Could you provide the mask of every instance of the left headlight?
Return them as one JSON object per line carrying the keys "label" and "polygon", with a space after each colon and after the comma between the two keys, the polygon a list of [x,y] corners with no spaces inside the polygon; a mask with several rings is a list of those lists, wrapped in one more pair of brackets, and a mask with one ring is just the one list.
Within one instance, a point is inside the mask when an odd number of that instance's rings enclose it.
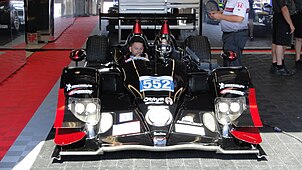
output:
{"label": "left headlight", "polygon": [[100,99],[96,98],[88,98],[90,99],[84,98],[69,98],[68,103],[68,109],[80,120],[87,123],[92,125],[96,125],[99,122],[100,118],[100,107],[101,109],[100,103]]}
{"label": "left headlight", "polygon": [[228,124],[235,120],[242,114],[245,109],[246,111],[246,101],[245,97],[229,98],[225,98],[219,97],[215,99],[215,111],[216,117],[219,123],[224,124],[222,125]]}

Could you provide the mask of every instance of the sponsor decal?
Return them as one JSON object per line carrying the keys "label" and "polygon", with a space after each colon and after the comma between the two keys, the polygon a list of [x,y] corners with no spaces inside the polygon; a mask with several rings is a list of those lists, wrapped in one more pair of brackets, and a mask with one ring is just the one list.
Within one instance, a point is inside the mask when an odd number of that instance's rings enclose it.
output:
{"label": "sponsor decal", "polygon": [[146,103],[144,104],[164,104],[165,98],[163,97],[155,98],[157,97],[146,97],[142,100]]}
{"label": "sponsor decal", "polygon": [[145,97],[143,100],[145,104],[164,104],[164,103],[168,105],[172,105],[173,104],[173,100],[169,97],[163,98],[165,97]]}
{"label": "sponsor decal", "polygon": [[166,137],[158,136],[156,136],[153,138],[154,146],[166,146],[166,141],[167,143]]}
{"label": "sponsor decal", "polygon": [[155,130],[154,135],[155,136],[166,136],[166,133],[164,132],[156,132]]}
{"label": "sponsor decal", "polygon": [[190,125],[199,126],[203,126],[203,124],[202,123],[198,123],[184,120],[178,120],[177,123]]}
{"label": "sponsor decal", "polygon": [[76,85],[66,84],[66,90],[69,91],[76,88],[90,88],[93,86],[90,84],[78,84]]}
{"label": "sponsor decal", "polygon": [[243,96],[246,94],[244,92],[236,90],[229,89],[225,89],[221,91],[220,90],[220,94],[227,94],[227,93],[239,95]]}
{"label": "sponsor decal", "polygon": [[132,121],[133,119],[133,112],[128,112],[124,113],[120,113],[119,116],[119,122],[123,122]]}
{"label": "sponsor decal", "polygon": [[198,126],[194,126],[182,124],[177,124],[179,123],[175,124],[175,132],[184,133],[199,135],[203,136],[205,135],[205,131],[203,127]]}
{"label": "sponsor decal", "polygon": [[229,84],[219,83],[219,87],[220,89],[229,88],[245,88],[245,86],[244,85],[236,84]]}
{"label": "sponsor decal", "polygon": [[114,136],[122,135],[126,135],[140,133],[140,122],[138,121],[133,121],[135,122],[131,122],[119,124],[113,125],[112,134]]}
{"label": "sponsor decal", "polygon": [[94,87],[90,84],[75,84],[77,85],[66,84],[66,86],[65,87],[68,92],[68,94],[69,96],[77,94],[92,94],[93,92],[93,90],[90,90],[86,88],[90,88]]}
{"label": "sponsor decal", "polygon": [[237,7],[239,8],[243,8],[243,3],[241,2],[237,2]]}
{"label": "sponsor decal", "polygon": [[77,94],[92,94],[93,90],[78,90],[77,89],[70,91],[68,94],[69,96]]}
{"label": "sponsor decal", "polygon": [[169,105],[172,105],[173,104],[173,100],[169,97],[166,97],[165,99],[165,103]]}

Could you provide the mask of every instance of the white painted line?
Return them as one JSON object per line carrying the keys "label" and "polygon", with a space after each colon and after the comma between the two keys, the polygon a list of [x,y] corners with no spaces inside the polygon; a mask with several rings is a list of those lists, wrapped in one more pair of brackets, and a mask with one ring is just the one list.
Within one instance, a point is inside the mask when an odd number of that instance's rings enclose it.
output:
{"label": "white painted line", "polygon": [[42,146],[44,145],[45,141],[41,141],[26,157],[13,168],[13,170],[30,170],[32,165],[33,165],[34,162],[38,155],[41,150]]}

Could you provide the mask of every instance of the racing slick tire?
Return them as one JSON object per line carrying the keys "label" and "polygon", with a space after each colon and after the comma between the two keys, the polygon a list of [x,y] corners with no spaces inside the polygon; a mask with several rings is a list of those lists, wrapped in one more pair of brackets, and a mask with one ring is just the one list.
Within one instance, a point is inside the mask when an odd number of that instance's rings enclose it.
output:
{"label": "racing slick tire", "polygon": [[211,58],[210,44],[208,38],[206,36],[202,36],[199,35],[195,36],[189,36],[185,41],[185,43],[186,47],[190,48],[196,55],[200,60],[209,59]]}
{"label": "racing slick tire", "polygon": [[107,62],[109,60],[107,60],[109,44],[109,40],[106,36],[102,35],[95,35],[88,37],[86,45],[86,60],[88,65],[100,63],[102,64]]}

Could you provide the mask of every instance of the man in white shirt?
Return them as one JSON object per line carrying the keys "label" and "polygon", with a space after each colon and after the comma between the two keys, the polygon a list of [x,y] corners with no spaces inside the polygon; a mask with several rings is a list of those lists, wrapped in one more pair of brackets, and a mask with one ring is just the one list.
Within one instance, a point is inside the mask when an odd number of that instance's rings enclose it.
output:
{"label": "man in white shirt", "polygon": [[[225,5],[225,9],[222,11],[212,11],[209,16],[213,19],[220,20],[221,29],[223,32],[222,38],[223,44],[223,50],[226,51],[233,51],[237,53],[238,54],[238,58],[236,61],[232,62],[230,66],[241,66],[241,62],[240,59],[242,56],[242,52],[245,46],[246,42],[248,38],[248,16],[249,4],[248,0],[227,0]],[[228,65],[227,61],[224,61],[224,66]]]}

